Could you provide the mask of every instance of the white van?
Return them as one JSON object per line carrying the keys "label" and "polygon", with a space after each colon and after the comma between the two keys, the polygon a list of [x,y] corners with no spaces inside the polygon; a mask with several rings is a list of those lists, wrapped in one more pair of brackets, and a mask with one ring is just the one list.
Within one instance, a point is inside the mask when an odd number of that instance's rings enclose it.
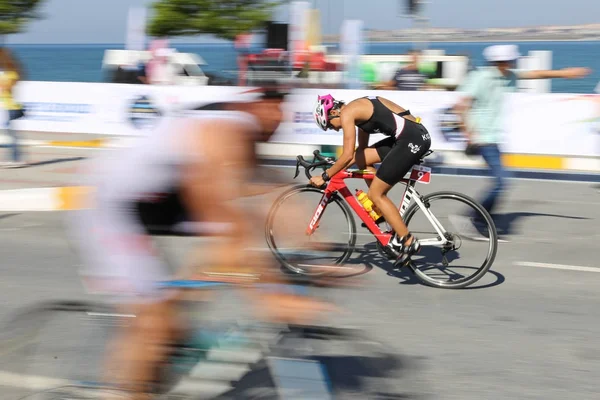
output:
{"label": "white van", "polygon": [[[105,50],[102,66],[103,72],[105,77],[104,81],[114,83],[141,83],[137,78],[137,69],[139,65],[147,63],[152,57],[151,52],[147,51],[119,50]],[[181,53],[174,51],[168,55],[168,61],[176,73],[174,80],[174,85],[208,85],[208,78],[199,66],[207,64],[201,57],[193,53]]]}

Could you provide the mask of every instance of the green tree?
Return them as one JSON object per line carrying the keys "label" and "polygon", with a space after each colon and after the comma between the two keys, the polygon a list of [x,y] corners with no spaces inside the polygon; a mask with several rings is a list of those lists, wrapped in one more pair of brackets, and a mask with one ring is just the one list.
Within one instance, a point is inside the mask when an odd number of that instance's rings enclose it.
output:
{"label": "green tree", "polygon": [[232,40],[239,34],[248,32],[261,27],[270,20],[273,9],[282,2],[260,0],[158,0],[153,3],[154,14],[148,26],[148,33],[156,37],[179,36],[188,36],[202,34],[212,34],[220,38]]}
{"label": "green tree", "polygon": [[4,35],[19,33],[23,31],[27,23],[34,19],[42,18],[41,16],[36,10],[39,5],[43,0],[0,0],[0,37]]}

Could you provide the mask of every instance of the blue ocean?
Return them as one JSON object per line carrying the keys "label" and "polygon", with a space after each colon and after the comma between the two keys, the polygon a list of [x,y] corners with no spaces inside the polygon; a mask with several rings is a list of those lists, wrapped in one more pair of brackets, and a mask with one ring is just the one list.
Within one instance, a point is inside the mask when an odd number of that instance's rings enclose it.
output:
{"label": "blue ocean", "polygon": [[[123,49],[123,44],[63,45],[45,45],[9,45],[24,66],[27,73],[27,80],[85,82],[102,82],[104,79],[101,68],[104,51],[110,49]],[[567,80],[557,79],[552,82],[552,91],[562,93],[592,93],[600,80],[600,42],[577,42],[524,42],[516,43],[519,47],[522,55],[532,50],[549,50],[553,52],[553,68],[561,68],[571,66],[584,66],[592,68],[593,74],[581,80]],[[233,77],[236,69],[236,53],[233,44],[179,44],[174,46],[178,51],[196,53],[209,64],[203,67],[204,71]],[[475,66],[483,65],[482,50],[491,43],[429,43],[429,48],[442,49],[448,54],[465,54],[470,56]],[[413,46],[409,43],[376,43],[366,43],[365,50],[367,54],[403,54]],[[337,51],[337,45],[332,45],[333,50]]]}

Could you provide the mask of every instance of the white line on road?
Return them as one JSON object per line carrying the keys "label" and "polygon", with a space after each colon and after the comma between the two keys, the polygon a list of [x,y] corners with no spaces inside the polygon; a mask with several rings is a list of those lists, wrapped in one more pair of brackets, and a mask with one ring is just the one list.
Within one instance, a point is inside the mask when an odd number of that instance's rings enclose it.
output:
{"label": "white line on road", "polygon": [[571,265],[567,265],[553,264],[533,262],[515,262],[515,265],[520,266],[529,267],[544,268],[553,269],[570,270],[588,272],[600,272],[600,268],[598,267],[575,266]]}
{"label": "white line on road", "polygon": [[127,318],[135,318],[136,316],[137,315],[129,314],[107,313],[91,312],[87,312],[87,315],[92,316],[110,317]]}
{"label": "white line on road", "polygon": [[4,371],[0,371],[0,386],[4,386],[34,390],[46,390],[62,386],[64,386],[75,383],[72,381],[56,378],[19,374]]}

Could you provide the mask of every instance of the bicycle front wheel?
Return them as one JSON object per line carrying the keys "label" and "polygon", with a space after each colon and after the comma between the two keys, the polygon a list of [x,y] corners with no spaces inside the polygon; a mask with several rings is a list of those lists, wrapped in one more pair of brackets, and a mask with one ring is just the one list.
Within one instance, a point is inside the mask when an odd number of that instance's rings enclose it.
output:
{"label": "bicycle front wheel", "polygon": [[316,230],[309,236],[306,231],[315,214],[317,207],[321,204],[325,191],[320,189],[304,185],[294,187],[282,194],[274,203],[267,217],[266,232],[266,241],[271,251],[281,265],[284,272],[299,276],[322,276],[336,273],[352,254],[356,241],[356,226],[350,208],[337,193],[333,194],[323,210],[318,221]]}
{"label": "bicycle front wheel", "polygon": [[404,219],[411,232],[423,243],[420,253],[412,258],[411,267],[419,279],[428,285],[440,288],[463,288],[473,284],[484,276],[495,260],[498,244],[496,227],[489,213],[478,203],[468,196],[455,192],[435,192],[421,198],[426,210],[421,209],[416,202],[407,211]]}

